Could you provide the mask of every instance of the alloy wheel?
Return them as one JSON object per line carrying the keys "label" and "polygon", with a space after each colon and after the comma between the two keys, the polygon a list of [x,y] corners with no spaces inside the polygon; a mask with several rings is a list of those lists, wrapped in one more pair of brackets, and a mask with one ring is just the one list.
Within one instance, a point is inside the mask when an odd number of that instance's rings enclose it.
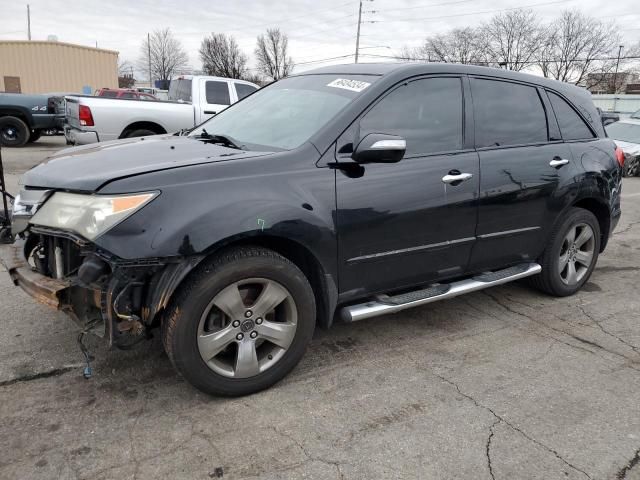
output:
{"label": "alloy wheel", "polygon": [[571,227],[564,239],[561,249],[559,258],[558,269],[561,279],[564,284],[572,286],[577,284],[582,280],[589,270],[593,262],[595,251],[595,235],[591,226],[586,223],[581,223]]}
{"label": "alloy wheel", "polygon": [[232,378],[248,378],[266,371],[279,361],[284,355],[293,341],[297,327],[297,309],[291,293],[282,285],[274,280],[263,278],[252,278],[232,283],[214,296],[202,314],[198,328],[197,338],[199,353],[209,368],[221,375]]}

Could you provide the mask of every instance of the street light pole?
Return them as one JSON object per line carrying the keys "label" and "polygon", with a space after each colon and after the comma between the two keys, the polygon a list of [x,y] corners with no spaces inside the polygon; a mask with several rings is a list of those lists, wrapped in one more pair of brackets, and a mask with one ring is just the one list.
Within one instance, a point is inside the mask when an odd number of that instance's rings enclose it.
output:
{"label": "street light pole", "polygon": [[31,5],[27,4],[27,12],[28,30],[28,40],[31,41],[31,30],[30,11],[30,6]]}
{"label": "street light pole", "polygon": [[359,48],[360,36],[361,23],[362,11],[362,0],[360,0],[359,3],[358,23],[357,30],[356,46],[355,53],[355,63],[358,63]]}
{"label": "street light pole", "polygon": [[613,85],[613,94],[617,93],[617,77],[621,52],[624,47],[625,46],[621,45],[620,44],[618,52],[616,65],[614,74]]}

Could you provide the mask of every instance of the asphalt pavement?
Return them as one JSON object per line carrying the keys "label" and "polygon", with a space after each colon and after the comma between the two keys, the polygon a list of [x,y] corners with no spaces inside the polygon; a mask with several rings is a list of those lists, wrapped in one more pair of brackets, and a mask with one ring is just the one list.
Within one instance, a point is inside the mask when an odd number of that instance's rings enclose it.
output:
{"label": "asphalt pavement", "polygon": [[[640,178],[624,180],[622,220],[591,279],[577,296],[553,299],[519,282],[396,314],[317,331],[303,361],[283,382],[260,394],[234,399],[208,397],[194,389],[174,372],[157,337],[131,351],[109,351],[92,339],[94,378],[82,378],[82,356],[76,344],[77,329],[66,316],[37,304],[12,284],[0,266],[0,479],[208,479],[213,478],[310,479],[640,479]],[[44,138],[30,148],[2,150],[12,190],[16,191],[18,175],[64,144],[63,138]]]}

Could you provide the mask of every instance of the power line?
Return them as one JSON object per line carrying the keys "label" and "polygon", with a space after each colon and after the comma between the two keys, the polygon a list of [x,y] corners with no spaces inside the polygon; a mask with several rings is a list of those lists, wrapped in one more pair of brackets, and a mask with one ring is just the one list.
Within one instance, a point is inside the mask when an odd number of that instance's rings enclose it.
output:
{"label": "power line", "polygon": [[458,17],[476,15],[490,13],[495,13],[507,11],[518,10],[543,6],[566,3],[574,1],[575,0],[555,0],[555,1],[539,3],[507,8],[490,10],[472,12],[437,16],[418,18],[397,19],[389,20],[380,20],[379,22],[389,23],[421,21],[430,20],[436,20],[440,19]]}
{"label": "power line", "polygon": [[[566,59],[553,59],[519,62],[523,64],[536,65],[542,63],[556,63],[560,62],[575,63],[579,63],[589,61],[598,61],[617,60],[618,56],[610,56],[608,57],[601,57],[588,59],[580,58],[568,60]],[[362,56],[390,59],[412,61],[431,63],[452,63],[450,62],[435,62],[426,58],[416,58],[394,55],[371,54],[363,53]],[[504,60],[495,59],[494,60],[478,61],[470,62],[471,65],[497,65]],[[636,60],[640,59],[640,55],[619,56],[620,60]]]}

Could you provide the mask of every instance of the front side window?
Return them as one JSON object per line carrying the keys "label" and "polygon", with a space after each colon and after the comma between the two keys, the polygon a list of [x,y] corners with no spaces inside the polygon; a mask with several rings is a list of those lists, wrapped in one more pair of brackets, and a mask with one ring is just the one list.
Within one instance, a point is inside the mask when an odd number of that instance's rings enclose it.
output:
{"label": "front side window", "polygon": [[209,104],[230,105],[230,98],[228,85],[226,82],[214,81],[207,81],[205,84],[205,94],[207,103]]}
{"label": "front side window", "polygon": [[192,131],[188,136],[198,138],[204,138],[208,135],[222,135],[230,137],[243,149],[269,151],[289,150],[300,146],[330,121],[341,110],[370,87],[380,77],[371,75],[357,75],[345,74],[341,75],[311,74],[285,78],[257,91],[249,97],[222,111]]}
{"label": "front side window", "polygon": [[507,82],[481,79],[471,79],[474,110],[475,138],[477,148],[488,147],[542,143],[548,141],[546,114],[541,100],[536,88],[524,85]]}
{"label": "front side window", "polygon": [[594,138],[593,133],[579,115],[565,100],[558,95],[552,92],[548,92],[549,98],[560,128],[561,134],[564,140],[577,140]]}
{"label": "front side window", "polygon": [[400,86],[385,97],[370,110],[360,121],[360,139],[370,133],[382,133],[402,136],[407,142],[406,155],[420,155],[459,150],[462,149],[463,135],[463,98],[461,80],[457,78],[428,78],[414,81],[406,85]]}

